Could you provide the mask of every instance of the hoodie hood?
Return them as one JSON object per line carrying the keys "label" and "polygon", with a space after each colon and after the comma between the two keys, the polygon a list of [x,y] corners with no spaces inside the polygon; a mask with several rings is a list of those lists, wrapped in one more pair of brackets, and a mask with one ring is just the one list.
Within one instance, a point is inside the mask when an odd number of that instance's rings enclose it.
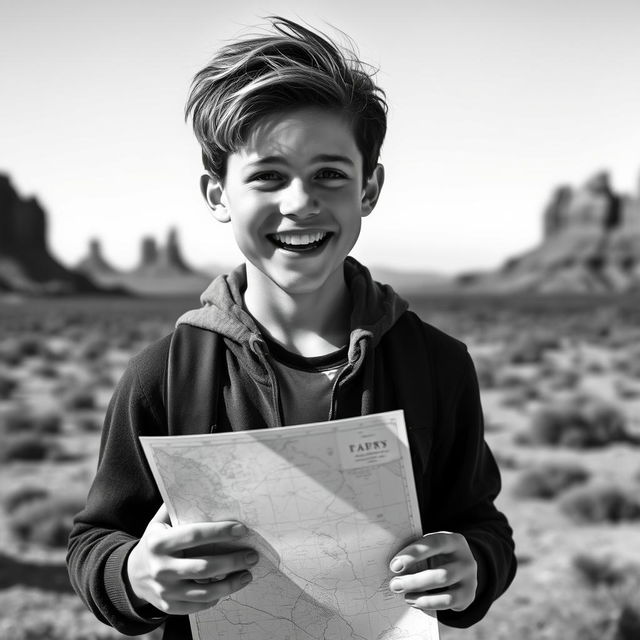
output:
{"label": "hoodie hood", "polygon": [[[249,346],[252,351],[262,350],[264,342],[259,329],[254,319],[243,307],[243,294],[247,285],[245,264],[242,264],[227,275],[218,276],[203,293],[200,299],[202,307],[185,313],[178,319],[176,325],[186,324],[207,330],[217,332],[233,343]],[[385,333],[392,327],[408,306],[407,302],[395,293],[391,287],[374,281],[368,269],[349,256],[344,263],[345,280],[352,299],[352,306],[349,348],[349,361],[357,359],[363,340],[375,347]]]}

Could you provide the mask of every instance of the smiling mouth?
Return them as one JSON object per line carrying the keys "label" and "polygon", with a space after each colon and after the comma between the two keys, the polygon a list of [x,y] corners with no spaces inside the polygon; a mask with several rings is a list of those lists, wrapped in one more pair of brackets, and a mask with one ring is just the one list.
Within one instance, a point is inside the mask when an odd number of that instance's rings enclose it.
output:
{"label": "smiling mouth", "polygon": [[288,232],[286,233],[274,233],[267,236],[270,241],[277,247],[288,251],[301,253],[315,250],[325,244],[332,234],[328,232]]}

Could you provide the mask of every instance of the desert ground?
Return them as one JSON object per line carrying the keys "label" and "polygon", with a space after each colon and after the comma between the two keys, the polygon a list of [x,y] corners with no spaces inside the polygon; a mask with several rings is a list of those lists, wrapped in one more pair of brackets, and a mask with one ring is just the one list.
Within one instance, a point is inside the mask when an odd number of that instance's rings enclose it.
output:
{"label": "desert ground", "polygon": [[[565,297],[512,298],[411,296],[412,305],[424,319],[466,342],[475,361],[482,392],[487,438],[502,471],[503,490],[497,501],[513,526],[520,569],[514,583],[481,623],[465,631],[441,627],[442,640],[639,640],[640,632],[640,296],[632,297]],[[104,640],[122,637],[94,619],[70,588],[64,563],[66,541],[73,515],[81,508],[96,466],[102,420],[109,397],[130,356],[169,332],[181,312],[198,305],[197,298],[145,299],[104,298],[34,299],[7,297],[0,301],[0,620],[0,638],[8,640]]]}

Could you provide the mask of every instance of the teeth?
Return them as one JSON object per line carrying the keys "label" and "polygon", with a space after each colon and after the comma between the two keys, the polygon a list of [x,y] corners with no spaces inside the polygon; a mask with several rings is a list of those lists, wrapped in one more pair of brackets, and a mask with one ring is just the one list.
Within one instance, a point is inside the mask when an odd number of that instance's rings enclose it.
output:
{"label": "teeth", "polygon": [[301,246],[317,242],[323,239],[327,235],[326,232],[315,232],[313,233],[278,233],[274,234],[275,239],[280,243],[288,245]]}

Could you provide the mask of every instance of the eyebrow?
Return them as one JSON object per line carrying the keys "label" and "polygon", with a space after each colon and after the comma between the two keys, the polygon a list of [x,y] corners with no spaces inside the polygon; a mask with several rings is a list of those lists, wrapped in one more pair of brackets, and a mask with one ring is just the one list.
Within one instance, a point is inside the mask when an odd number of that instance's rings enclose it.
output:
{"label": "eyebrow", "polygon": [[[311,159],[311,163],[324,162],[339,162],[354,166],[354,162],[349,157],[337,154],[319,154]],[[270,155],[250,163],[250,165],[258,165],[263,164],[276,163],[288,165],[289,164],[285,156]]]}

